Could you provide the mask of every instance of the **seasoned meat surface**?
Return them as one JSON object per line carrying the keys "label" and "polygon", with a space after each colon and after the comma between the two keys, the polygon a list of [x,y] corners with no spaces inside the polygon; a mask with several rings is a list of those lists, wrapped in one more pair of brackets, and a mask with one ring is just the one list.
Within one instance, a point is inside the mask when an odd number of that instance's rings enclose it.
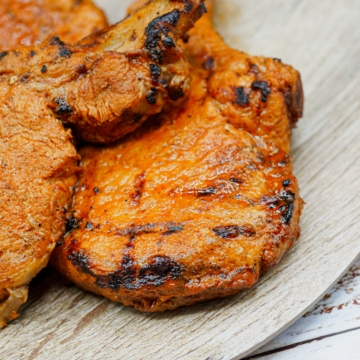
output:
{"label": "seasoned meat surface", "polygon": [[22,46],[26,46],[37,45],[45,41],[48,37],[58,35],[65,43],[74,43],[92,33],[100,30],[107,26],[107,22],[103,12],[99,9],[89,0],[63,0],[59,1],[49,0],[1,0],[0,5],[0,32],[2,35],[0,38],[0,49],[5,50],[16,49]]}
{"label": "seasoned meat surface", "polygon": [[209,15],[201,19],[189,33],[190,37],[185,49],[191,64],[192,81],[189,95],[185,102],[177,107],[169,107],[159,116],[146,123],[132,135],[112,146],[104,147],[87,147],[82,150],[82,174],[77,185],[70,221],[74,226],[53,254],[53,262],[63,275],[84,289],[147,312],[163,311],[209,299],[231,295],[256,283],[260,274],[276,265],[300,235],[299,222],[302,206],[297,180],[293,174],[290,142],[292,128],[302,115],[303,97],[301,81],[299,73],[279,60],[250,56],[227,47],[213,29]]}
{"label": "seasoned meat surface", "polygon": [[203,13],[202,0],[175,2],[171,0],[155,0],[124,21],[75,45],[66,45],[57,35],[41,45],[0,52],[0,92],[2,101],[0,107],[0,216],[2,225],[0,231],[0,327],[5,325],[7,321],[17,316],[16,310],[26,300],[28,283],[47,263],[53,249],[65,231],[65,220],[76,179],[79,157],[75,148],[71,131],[64,128],[63,123],[74,124],[77,131],[82,133],[84,138],[95,141],[109,141],[117,139],[137,127],[149,116],[160,111],[166,102],[173,102],[184,95],[189,82],[189,65],[182,57],[182,51],[177,42]]}

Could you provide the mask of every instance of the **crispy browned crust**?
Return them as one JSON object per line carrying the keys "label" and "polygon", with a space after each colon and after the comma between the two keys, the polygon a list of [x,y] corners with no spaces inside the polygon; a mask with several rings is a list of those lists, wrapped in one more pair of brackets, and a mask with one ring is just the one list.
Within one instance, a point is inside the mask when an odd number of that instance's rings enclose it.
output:
{"label": "crispy browned crust", "polygon": [[55,116],[75,129],[77,136],[87,141],[105,143],[117,140],[138,127],[151,115],[159,113],[167,102],[175,102],[184,96],[189,87],[190,77],[188,63],[182,58],[182,51],[178,44],[178,40],[183,37],[205,10],[203,6],[203,0],[189,0],[177,2],[170,0],[154,0],[120,23],[73,46],[67,45],[58,37],[54,37],[47,42],[37,47],[27,48],[0,53],[0,71],[2,75],[2,82],[8,85],[21,84],[25,87],[42,93],[45,106],[52,109]]}
{"label": "crispy browned crust", "polygon": [[[76,181],[78,157],[70,130],[65,130],[60,119],[75,126],[76,131],[82,131],[83,138],[95,141],[115,140],[136,128],[149,116],[160,111],[165,104],[183,96],[189,83],[189,68],[176,41],[190,28],[203,11],[202,0],[192,0],[177,2],[170,0],[155,0],[123,22],[77,45],[66,45],[57,35],[39,46],[9,51],[0,52],[0,92],[2,101],[0,107],[0,259],[0,325],[15,317],[17,308],[25,296],[11,296],[13,290],[27,285],[40,270],[47,265],[50,255],[65,229],[65,218]],[[187,9],[187,4],[193,4],[192,9]]]}
{"label": "crispy browned crust", "polygon": [[54,253],[53,262],[63,275],[85,289],[145,312],[163,311],[209,299],[231,295],[256,283],[260,274],[276,265],[300,235],[299,221],[302,205],[297,181],[292,172],[292,159],[290,153],[291,128],[302,114],[303,98],[300,74],[279,60],[251,56],[228,48],[213,30],[209,17],[204,17],[191,32],[186,53],[192,65],[191,71],[193,78],[188,99],[180,108],[168,108],[164,113],[115,146],[103,148],[89,147],[82,149],[83,172],[76,189],[73,214],[69,221],[69,232]]}
{"label": "crispy browned crust", "polygon": [[48,37],[58,35],[65,43],[74,43],[94,32],[101,30],[107,26],[107,22],[105,16],[102,11],[95,6],[90,0],[64,0],[60,1],[48,0],[33,0],[29,1],[15,0],[1,0],[0,5],[0,32],[2,35],[0,38],[0,50],[7,50],[16,49],[22,46],[28,46],[37,45],[45,41]]}
{"label": "crispy browned crust", "polygon": [[[0,216],[2,223],[0,234],[0,327],[5,326],[7,322],[16,318],[18,309],[27,299],[28,289],[27,284],[47,264],[52,250],[64,231],[65,213],[68,207],[76,180],[75,171],[78,157],[70,141],[71,137],[56,120],[49,118],[46,114],[46,106],[38,95],[33,97],[32,93],[15,84],[22,75],[25,83],[30,74],[23,74],[21,66],[16,70],[17,62],[12,64],[13,78],[6,77],[6,72],[1,74],[1,84],[2,104],[0,112],[1,116],[0,157]],[[33,0],[27,2],[15,0],[0,2],[0,31],[2,35],[0,41],[0,61],[7,56],[10,49],[37,44],[56,33],[62,36],[65,41],[74,43],[93,31],[97,31],[108,25],[103,13],[88,0],[77,3],[72,0],[58,2]],[[8,87],[6,80],[13,86]],[[35,52],[28,57],[36,56]],[[31,50],[21,50],[27,53]]]}

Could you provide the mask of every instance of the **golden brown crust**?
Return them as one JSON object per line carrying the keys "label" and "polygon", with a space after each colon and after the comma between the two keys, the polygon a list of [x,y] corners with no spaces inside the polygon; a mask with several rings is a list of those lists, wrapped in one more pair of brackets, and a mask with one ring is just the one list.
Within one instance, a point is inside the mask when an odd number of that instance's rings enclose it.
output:
{"label": "golden brown crust", "polygon": [[[78,157],[70,130],[64,129],[62,122],[75,123],[77,130],[86,129],[83,133],[85,139],[96,141],[114,140],[135,129],[149,116],[160,111],[165,103],[171,101],[171,91],[185,90],[189,77],[188,63],[182,58],[182,52],[175,41],[187,31],[201,14],[202,0],[189,0],[185,3],[168,0],[154,0],[150,5],[125,21],[77,45],[66,45],[57,35],[41,45],[0,53],[0,93],[2,101],[0,107],[0,218],[2,223],[0,229],[0,301],[5,301],[3,310],[9,311],[9,306],[18,306],[20,302],[6,296],[14,289],[26,285],[47,263],[53,249],[64,232],[66,215],[76,179]],[[145,33],[133,41],[128,37],[126,42],[120,35],[129,34],[132,26]],[[192,11],[185,11],[186,3],[194,4]],[[151,52],[158,57],[155,70]],[[149,22],[138,22],[139,16]],[[156,98],[156,105],[149,95]],[[144,32],[150,27],[151,34]],[[168,25],[169,31],[161,28]],[[15,314],[17,307],[10,310]]]}
{"label": "golden brown crust", "polygon": [[193,77],[189,96],[183,105],[177,108],[167,108],[165,112],[116,145],[104,148],[88,147],[81,150],[83,171],[77,186],[72,216],[69,220],[72,230],[53,254],[53,262],[62,274],[83,288],[144,311],[163,311],[209,299],[233,294],[256,283],[260,274],[276,265],[299,236],[299,219],[302,207],[297,181],[292,172],[292,160],[290,154],[291,127],[302,113],[302,97],[301,80],[298,72],[277,60],[250,56],[228,48],[213,30],[208,15],[191,30],[186,53],[192,65],[191,70]]}
{"label": "golden brown crust", "polygon": [[29,1],[13,0],[2,0],[0,3],[0,32],[2,35],[0,39],[0,50],[7,50],[15,49],[24,46],[38,45],[51,36],[58,36],[67,43],[74,43],[94,32],[101,30],[107,26],[107,22],[105,16],[102,11],[95,6],[90,0],[63,0],[59,1],[47,0],[33,0]]}

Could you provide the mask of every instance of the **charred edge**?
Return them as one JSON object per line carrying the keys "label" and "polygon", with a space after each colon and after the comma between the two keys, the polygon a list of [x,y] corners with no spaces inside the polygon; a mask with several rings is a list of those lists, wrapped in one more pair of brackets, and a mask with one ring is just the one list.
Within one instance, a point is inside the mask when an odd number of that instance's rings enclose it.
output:
{"label": "charred edge", "polygon": [[211,57],[209,57],[205,60],[203,64],[203,68],[206,70],[211,70],[213,69],[215,65],[215,61],[213,57],[209,56]]}
{"label": "charred edge", "polygon": [[8,52],[6,51],[2,51],[4,52],[0,52],[0,60],[4,58],[4,57],[8,55]]}
{"label": "charred edge", "polygon": [[196,15],[197,19],[198,19],[204,15],[206,12],[207,14],[207,9],[205,3],[201,3],[196,10]]}
{"label": "charred edge", "polygon": [[94,276],[93,272],[92,272],[89,264],[89,260],[84,250],[80,251],[75,251],[68,255],[68,258],[71,262],[73,266],[74,266],[82,272],[89,275]]}
{"label": "charred edge", "polygon": [[213,195],[217,193],[217,190],[216,189],[212,187],[210,187],[206,188],[197,190],[197,196],[201,197],[202,196],[206,196]]}
{"label": "charred edge", "polygon": [[266,103],[269,95],[270,95],[271,91],[271,89],[268,82],[262,81],[254,81],[251,86],[253,90],[261,90],[262,92],[262,102]]}
{"label": "charred edge", "polygon": [[162,256],[155,256],[149,264],[140,269],[138,280],[134,287],[143,286],[150,286],[148,285],[160,286],[164,284],[167,280],[171,279],[175,280],[180,278],[181,274],[185,269],[183,265],[177,262],[173,261],[170,257]]}
{"label": "charred edge", "polygon": [[[141,268],[138,275],[136,276],[137,273],[134,261],[130,256],[126,255],[123,259],[121,266],[121,270],[111,273],[106,276],[96,276],[95,286],[96,285],[103,288],[109,288],[113,290],[116,290],[123,287],[129,290],[138,289],[144,286],[160,286],[166,283],[166,281],[171,279],[175,280],[179,278],[185,269],[185,267],[181,264],[172,260],[171,258],[163,256],[157,256],[152,259],[150,263]],[[83,263],[79,263],[79,267],[81,267]],[[88,266],[87,262],[84,266]]]}
{"label": "charred edge", "polygon": [[146,98],[149,104],[151,105],[155,105],[157,103],[157,99],[156,96],[158,91],[157,88],[153,87],[153,89],[152,87],[148,93],[147,92]]}
{"label": "charred edge", "polygon": [[71,216],[66,222],[66,234],[68,234],[77,229],[78,229],[79,225],[79,223],[77,219],[73,216]]}
{"label": "charred edge", "polygon": [[58,107],[56,110],[56,114],[61,115],[69,115],[71,114],[73,110],[71,106],[67,103],[65,99],[59,98],[58,97],[55,101],[58,106]]}
{"label": "charred edge", "polygon": [[234,101],[234,103],[241,106],[245,106],[249,104],[249,97],[245,92],[244,87],[235,87],[234,90],[236,98]]}
{"label": "charred edge", "polygon": [[57,35],[50,40],[50,45],[55,46],[60,46],[61,48],[59,52],[59,55],[60,57],[69,58],[71,57],[72,53],[70,50],[65,47],[65,44]]}
{"label": "charred edge", "polygon": [[135,178],[135,182],[134,186],[135,190],[134,193],[130,194],[130,197],[135,204],[139,206],[145,186],[145,175],[146,174],[142,173]]}
{"label": "charred edge", "polygon": [[173,12],[163,15],[154,19],[147,27],[145,31],[146,37],[145,46],[150,56],[153,61],[161,63],[163,58],[163,51],[161,47],[162,36],[168,37],[170,30],[169,26],[174,27],[178,24],[181,14],[179,10],[174,10]]}
{"label": "charred edge", "polygon": [[287,225],[289,225],[292,219],[293,215],[294,207],[294,203],[296,196],[293,192],[289,191],[282,191],[279,196],[280,200],[284,201],[285,205],[281,206],[278,211],[282,213],[281,220],[281,221]]}
{"label": "charred edge", "polygon": [[155,80],[159,80],[158,79],[161,75],[162,74],[162,70],[158,65],[154,64],[150,64],[150,73],[151,77]]}
{"label": "charred edge", "polygon": [[102,288],[109,288],[113,290],[116,290],[123,286],[128,285],[132,283],[136,280],[136,271],[135,264],[133,260],[129,255],[125,255],[121,263],[121,270],[111,273],[106,276],[96,276],[95,285]]}
{"label": "charred edge", "polygon": [[256,235],[256,231],[255,230],[252,226],[248,225],[240,227],[241,226],[235,226],[231,225],[229,226],[220,226],[212,229],[213,232],[218,236],[224,239],[234,239],[240,236],[241,235],[247,237],[252,237]]}
{"label": "charred edge", "polygon": [[47,66],[45,65],[43,65],[41,69],[41,73],[46,73],[47,71]]}
{"label": "charred edge", "polygon": [[172,101],[176,101],[185,96],[184,91],[183,93],[183,89],[180,85],[179,87],[170,87],[168,88],[168,92],[169,96]]}
{"label": "charred edge", "polygon": [[65,46],[65,43],[62,41],[61,40],[58,36],[53,37],[50,41],[50,45],[55,46]]}
{"label": "charred edge", "polygon": [[290,85],[287,85],[281,90],[284,96],[286,106],[288,111],[289,117],[293,125],[297,122],[297,120],[303,116],[304,97],[302,85],[300,77],[299,77],[293,89]]}

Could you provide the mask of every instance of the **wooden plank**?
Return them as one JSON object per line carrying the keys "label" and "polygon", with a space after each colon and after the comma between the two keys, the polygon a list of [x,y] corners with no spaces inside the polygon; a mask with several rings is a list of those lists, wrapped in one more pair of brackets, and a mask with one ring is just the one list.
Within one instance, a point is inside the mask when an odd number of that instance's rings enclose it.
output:
{"label": "wooden plank", "polygon": [[[264,0],[258,3],[251,0],[220,0],[216,17],[219,31],[232,46],[257,54],[279,57],[297,67],[303,74],[307,99],[306,114],[294,136],[295,169],[300,181],[303,196],[307,203],[302,222],[302,238],[276,269],[265,275],[253,289],[233,297],[163,314],[142,314],[68,286],[52,271],[43,273],[32,288],[30,300],[24,308],[22,316],[1,332],[1,357],[13,359],[75,359],[79,358],[104,359],[182,359],[230,359],[245,356],[287,328],[325,294],[350,265],[360,252],[360,193],[359,189],[360,167],[360,89],[358,83],[360,76],[360,49],[357,45],[360,34],[358,23],[360,11],[357,0]],[[129,1],[99,0],[99,4],[107,8],[114,22],[122,14]]]}
{"label": "wooden plank", "polygon": [[313,341],[309,343],[300,345],[290,349],[265,356],[257,357],[250,359],[263,360],[325,360],[334,359],[355,360],[359,360],[360,348],[360,329],[335,336]]}
{"label": "wooden plank", "polygon": [[320,337],[324,337],[353,329],[360,328],[360,259],[343,278],[339,281],[331,291],[327,293],[321,301],[310,311],[306,314],[287,330],[254,353],[253,355],[261,354],[278,349]]}

